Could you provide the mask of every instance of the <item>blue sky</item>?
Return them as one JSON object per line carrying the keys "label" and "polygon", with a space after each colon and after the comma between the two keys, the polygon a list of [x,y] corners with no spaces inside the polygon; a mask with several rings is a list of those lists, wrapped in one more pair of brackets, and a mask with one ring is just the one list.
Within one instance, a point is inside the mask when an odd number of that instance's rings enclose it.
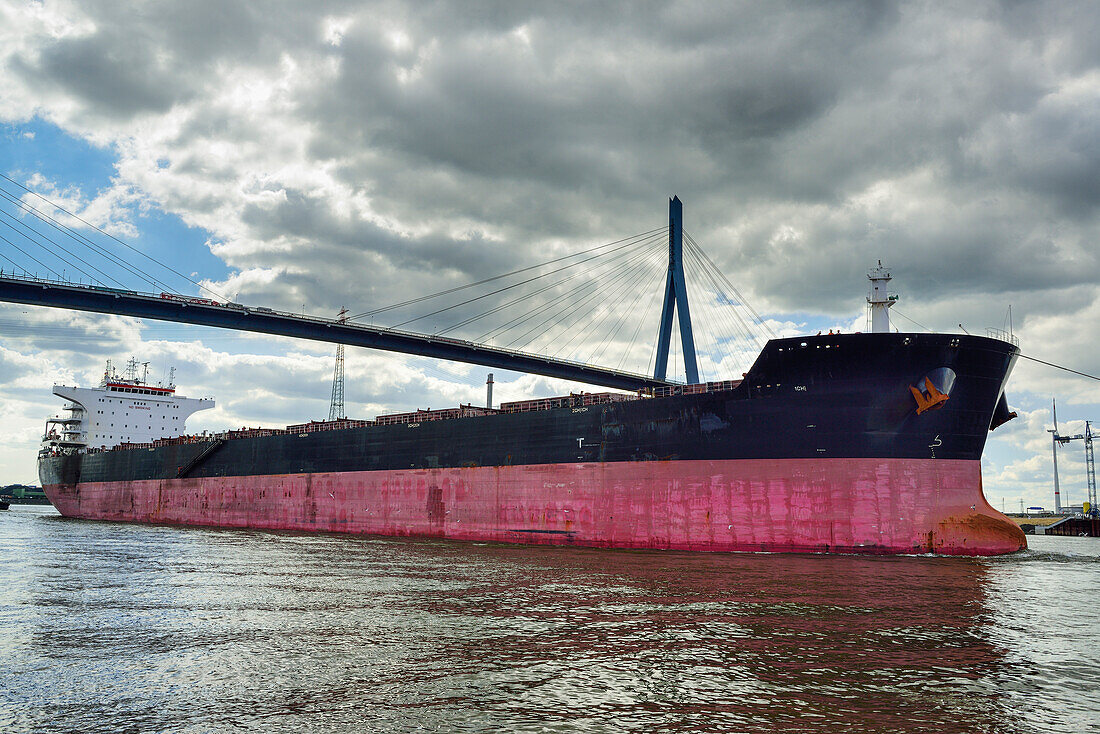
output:
{"label": "blue sky", "polygon": [[[959,9],[883,4],[784,9],[770,6],[616,12],[516,3],[485,16],[448,5],[272,3],[261,15],[236,2],[133,8],[126,3],[0,3],[0,172],[64,204],[139,250],[232,299],[277,308],[333,314],[342,306],[363,311],[507,271],[664,225],[667,196],[678,194],[685,203],[685,227],[778,333],[862,329],[867,267],[880,258],[893,268],[900,313],[934,330],[979,332],[1002,324],[1010,303],[1024,352],[1092,374],[1100,373],[1094,328],[1100,319],[1100,60],[1095,49],[1095,11],[1086,3],[1035,7],[978,3]],[[106,359],[147,358],[161,374],[175,365],[183,394],[214,394],[219,407],[194,418],[195,430],[292,423],[328,414],[331,346],[123,319],[0,305],[0,415],[14,435],[0,450],[0,480],[31,481],[42,420],[59,408],[51,384],[95,382]],[[1100,414],[1097,383],[1021,361],[1007,392],[1021,417],[993,433],[985,456],[985,484],[990,501],[1050,505],[1049,402],[1056,395],[1067,431]],[[484,370],[354,350],[348,353],[348,411],[363,415],[484,400]],[[647,366],[657,321],[642,298],[618,306],[630,319],[604,354],[640,371]],[[531,376],[497,374],[497,400],[561,393],[575,386]],[[703,359],[706,377],[738,376],[752,353],[743,342],[731,356]],[[1085,478],[1077,444],[1065,451],[1063,483],[1078,501]],[[549,332],[545,340],[580,356],[597,352],[607,335],[598,328],[578,344]],[[724,322],[702,294],[692,302],[697,330]],[[195,292],[195,286],[160,270],[176,291]]]}

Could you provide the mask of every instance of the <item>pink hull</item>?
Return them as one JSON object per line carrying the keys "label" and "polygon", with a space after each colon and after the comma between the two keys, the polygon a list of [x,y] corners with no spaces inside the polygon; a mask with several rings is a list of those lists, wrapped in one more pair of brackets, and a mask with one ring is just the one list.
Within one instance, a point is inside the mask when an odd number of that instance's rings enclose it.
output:
{"label": "pink hull", "polygon": [[702,551],[925,553],[995,555],[1026,549],[1026,539],[1016,524],[992,508],[982,494],[979,461],[894,459],[793,459],[574,464],[200,478],[46,486],[48,496],[63,516],[154,523],[406,536],[428,536],[467,540]]}

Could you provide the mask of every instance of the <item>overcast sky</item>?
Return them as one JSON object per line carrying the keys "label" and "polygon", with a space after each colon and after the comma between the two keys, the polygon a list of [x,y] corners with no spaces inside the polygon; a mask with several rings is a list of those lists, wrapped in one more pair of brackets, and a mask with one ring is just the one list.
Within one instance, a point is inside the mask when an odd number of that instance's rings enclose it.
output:
{"label": "overcast sky", "polygon": [[[0,171],[216,291],[244,302],[329,315],[344,305],[361,312],[664,226],[671,194],[685,201],[685,227],[779,334],[862,327],[867,267],[880,258],[894,271],[901,330],[975,331],[1006,324],[1009,304],[1024,353],[1094,374],[1100,373],[1100,33],[1100,11],[1094,3],[574,3],[144,2],[0,2]],[[182,395],[214,395],[219,406],[192,419],[193,429],[286,424],[327,415],[333,350],[324,345],[44,309],[0,305],[0,415],[10,435],[0,446],[0,482],[36,481],[34,459],[44,419],[61,406],[50,393],[53,382],[95,384],[107,359],[149,361],[157,379],[175,365]],[[995,506],[1050,505],[1049,398],[1057,395],[1067,431],[1100,416],[1098,383],[1021,361],[1007,391],[1021,418],[993,433],[984,462],[986,493]],[[348,355],[346,400],[352,416],[483,400],[485,370],[355,350]],[[656,321],[626,347],[631,321],[604,362],[645,370]],[[498,401],[562,392],[569,384],[508,374],[496,389]],[[1084,471],[1080,443],[1065,451],[1062,480],[1072,502],[1083,499]],[[737,350],[704,358],[706,377],[737,377],[749,364]],[[569,344],[570,355],[592,356],[599,342]],[[649,318],[639,302],[607,309]]]}

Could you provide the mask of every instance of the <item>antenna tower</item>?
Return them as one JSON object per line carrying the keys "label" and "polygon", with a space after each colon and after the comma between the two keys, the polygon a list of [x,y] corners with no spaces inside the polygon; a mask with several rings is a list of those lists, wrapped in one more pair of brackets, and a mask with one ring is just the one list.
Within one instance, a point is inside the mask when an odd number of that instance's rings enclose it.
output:
{"label": "antenna tower", "polygon": [[[337,347],[330,407],[328,420],[333,421],[345,418],[344,397],[344,346],[341,342]],[[348,310],[342,307],[337,318],[338,323],[346,323]]]}

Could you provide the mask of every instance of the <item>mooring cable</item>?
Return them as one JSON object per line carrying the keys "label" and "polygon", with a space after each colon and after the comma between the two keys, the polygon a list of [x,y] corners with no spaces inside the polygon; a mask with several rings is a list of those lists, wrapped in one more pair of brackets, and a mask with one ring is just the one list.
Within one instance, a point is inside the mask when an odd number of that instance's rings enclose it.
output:
{"label": "mooring cable", "polygon": [[1100,376],[1097,376],[1082,372],[1066,367],[1020,353],[1017,355],[1020,357],[1059,369],[1094,380],[1100,381]]}

